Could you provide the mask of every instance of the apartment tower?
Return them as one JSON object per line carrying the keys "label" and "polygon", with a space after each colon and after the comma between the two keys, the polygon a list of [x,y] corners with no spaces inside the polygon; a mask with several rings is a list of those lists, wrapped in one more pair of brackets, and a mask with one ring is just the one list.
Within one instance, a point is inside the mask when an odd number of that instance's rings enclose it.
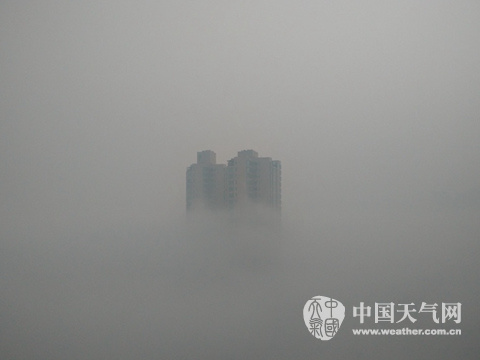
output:
{"label": "apartment tower", "polygon": [[216,164],[216,155],[212,150],[208,150],[197,153],[197,163],[188,167],[186,176],[187,184],[187,211],[197,208],[218,209],[228,209],[232,210],[245,208],[251,205],[262,205],[279,213],[281,208],[281,163],[268,157],[259,157],[257,152],[253,150],[245,150],[239,151],[236,157],[228,161],[227,165]]}
{"label": "apartment tower", "polygon": [[192,165],[187,168],[186,177],[186,204],[187,210],[200,209],[218,210],[224,208],[224,195],[225,165],[220,164],[216,164],[216,154],[210,150],[197,152],[197,163]]}

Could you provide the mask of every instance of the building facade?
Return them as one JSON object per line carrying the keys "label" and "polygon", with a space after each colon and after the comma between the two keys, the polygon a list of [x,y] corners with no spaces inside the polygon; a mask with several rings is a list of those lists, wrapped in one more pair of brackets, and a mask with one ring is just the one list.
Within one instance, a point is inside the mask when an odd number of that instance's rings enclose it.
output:
{"label": "building facade", "polygon": [[224,208],[224,195],[225,165],[216,164],[216,155],[211,149],[197,153],[197,163],[187,168],[186,177],[186,202],[187,210],[200,209],[218,210]]}
{"label": "building facade", "polygon": [[260,205],[281,212],[281,163],[268,157],[259,157],[257,152],[253,150],[245,150],[239,151],[236,157],[228,161],[227,165],[216,164],[216,155],[212,150],[208,150],[197,153],[197,163],[188,167],[186,176],[187,184],[186,191],[187,211],[195,208],[220,209],[238,209],[253,205]]}

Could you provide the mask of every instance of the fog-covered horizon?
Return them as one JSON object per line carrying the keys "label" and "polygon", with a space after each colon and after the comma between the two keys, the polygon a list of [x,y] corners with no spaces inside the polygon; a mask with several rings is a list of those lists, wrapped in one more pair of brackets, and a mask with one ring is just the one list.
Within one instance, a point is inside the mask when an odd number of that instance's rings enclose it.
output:
{"label": "fog-covered horizon", "polygon": [[[435,2],[401,1],[266,1],[249,2],[127,1],[4,1],[0,5],[0,332],[0,359],[155,359],[278,358],[429,359],[477,359],[480,237],[480,3],[468,0]],[[224,163],[245,148],[282,162],[282,226],[278,229],[260,221],[240,220],[234,227],[224,214],[203,213],[192,221],[185,214],[185,170],[196,161],[196,152],[209,149],[217,153],[217,163]],[[462,336],[353,336],[350,330],[359,324],[348,312],[360,302],[462,302]],[[313,339],[303,323],[302,310],[306,301],[316,295],[335,297],[346,305],[348,315],[337,336],[328,342]]]}

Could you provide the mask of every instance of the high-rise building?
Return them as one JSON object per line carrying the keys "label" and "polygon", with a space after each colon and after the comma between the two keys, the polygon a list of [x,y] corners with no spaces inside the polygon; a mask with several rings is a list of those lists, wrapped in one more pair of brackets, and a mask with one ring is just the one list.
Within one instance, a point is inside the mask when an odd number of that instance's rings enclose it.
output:
{"label": "high-rise building", "polygon": [[202,208],[206,208],[212,210],[220,209],[224,207],[224,195],[225,165],[216,164],[216,154],[210,150],[197,152],[197,163],[187,168],[186,177],[186,202],[187,210]]}
{"label": "high-rise building", "polygon": [[268,157],[259,158],[257,152],[253,150],[244,150],[238,152],[238,156],[228,161],[225,184],[226,185],[225,200],[228,208],[241,207],[248,204],[260,204],[279,211],[281,207],[281,166],[280,161],[274,161]]}
{"label": "high-rise building", "polygon": [[240,209],[253,204],[265,206],[280,213],[281,205],[281,163],[268,157],[258,157],[258,153],[253,150],[241,150],[236,157],[228,161],[227,166],[216,164],[216,157],[213,151],[208,150],[197,153],[197,163],[190,166],[187,170],[187,210],[202,207],[210,209]]}

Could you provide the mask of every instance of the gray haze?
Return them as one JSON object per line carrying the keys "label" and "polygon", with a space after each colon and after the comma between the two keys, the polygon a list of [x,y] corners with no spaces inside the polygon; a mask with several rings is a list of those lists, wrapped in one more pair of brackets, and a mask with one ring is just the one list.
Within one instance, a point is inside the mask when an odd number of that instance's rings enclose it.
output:
{"label": "gray haze", "polygon": [[[406,359],[479,359],[480,154],[480,3],[476,1],[195,1],[0,1],[0,359]],[[282,228],[275,232],[269,224],[248,220],[234,224],[222,214],[204,214],[188,222],[185,218],[185,169],[196,160],[196,151],[214,149],[221,164],[245,148],[282,161]],[[360,302],[462,302],[461,337],[353,336],[350,329],[361,326],[350,312]],[[346,305],[348,315],[337,336],[328,343],[313,339],[303,324],[302,310],[306,300],[315,295],[335,297]],[[417,327],[436,327],[431,321]]]}

